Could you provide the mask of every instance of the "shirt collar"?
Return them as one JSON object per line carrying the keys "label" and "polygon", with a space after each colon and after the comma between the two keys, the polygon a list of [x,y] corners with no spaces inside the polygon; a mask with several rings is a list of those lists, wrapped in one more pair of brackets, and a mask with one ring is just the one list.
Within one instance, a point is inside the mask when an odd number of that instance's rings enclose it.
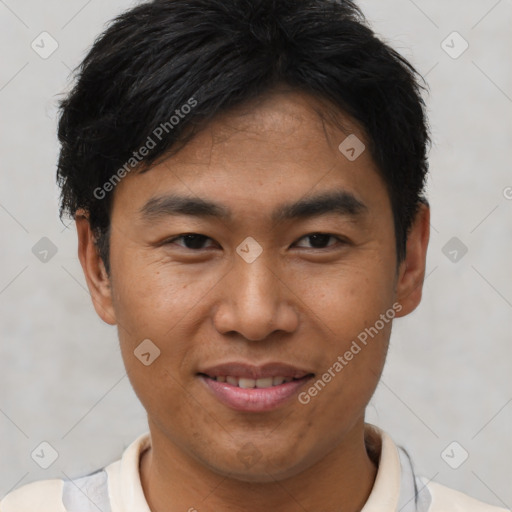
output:
{"label": "shirt collar", "polygon": [[401,469],[398,450],[392,439],[381,429],[373,425],[367,423],[365,426],[365,436],[378,445],[380,440],[380,453],[377,473],[373,488],[361,512],[396,512],[400,496]]}
{"label": "shirt collar", "polygon": [[111,500],[111,506],[112,512],[151,512],[145,497],[141,482],[139,467],[141,453],[151,446],[151,440],[150,433],[146,432],[135,439],[124,451],[121,459],[111,464],[104,469],[108,472],[109,488],[109,492]]}

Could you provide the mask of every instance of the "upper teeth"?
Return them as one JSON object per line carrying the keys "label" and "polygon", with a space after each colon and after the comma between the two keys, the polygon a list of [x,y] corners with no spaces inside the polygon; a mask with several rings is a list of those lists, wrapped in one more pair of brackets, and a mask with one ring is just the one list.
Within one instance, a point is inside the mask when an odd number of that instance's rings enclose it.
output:
{"label": "upper teeth", "polygon": [[271,377],[256,379],[244,378],[240,378],[232,376],[218,376],[212,378],[220,382],[226,382],[232,385],[237,386],[241,388],[267,388],[273,386],[279,385],[293,380],[293,378],[280,376]]}

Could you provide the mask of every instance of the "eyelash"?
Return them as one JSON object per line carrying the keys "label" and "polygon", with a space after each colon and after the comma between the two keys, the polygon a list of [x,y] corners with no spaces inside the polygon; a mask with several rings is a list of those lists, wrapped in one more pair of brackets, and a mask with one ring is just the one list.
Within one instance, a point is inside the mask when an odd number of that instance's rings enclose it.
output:
{"label": "eyelash", "polygon": [[[346,240],[330,233],[317,232],[313,232],[299,238],[298,241],[302,240],[302,239],[318,235],[336,239],[339,244],[343,245],[347,245],[349,242]],[[205,240],[212,240],[211,238],[201,234],[195,233],[185,233],[164,242],[164,245],[169,245],[173,244],[177,240],[183,239],[186,237],[199,237]],[[334,244],[323,248],[307,247],[304,249],[328,250],[331,248],[337,246]],[[179,245],[184,249],[190,250],[196,252],[198,252],[205,249],[193,249]]]}

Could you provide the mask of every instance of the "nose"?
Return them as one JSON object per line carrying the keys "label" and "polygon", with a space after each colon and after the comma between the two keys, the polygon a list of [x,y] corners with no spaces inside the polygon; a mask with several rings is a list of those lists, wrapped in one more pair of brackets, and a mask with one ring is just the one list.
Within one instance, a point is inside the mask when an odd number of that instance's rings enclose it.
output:
{"label": "nose", "polygon": [[235,332],[247,339],[253,341],[263,340],[276,331],[291,333],[297,328],[299,321],[298,312],[294,306],[294,296],[290,288],[290,284],[285,283],[278,273],[265,258],[261,257],[250,263],[236,256],[233,268],[226,276],[223,285],[221,299],[214,314],[214,324],[219,333],[226,334]]}

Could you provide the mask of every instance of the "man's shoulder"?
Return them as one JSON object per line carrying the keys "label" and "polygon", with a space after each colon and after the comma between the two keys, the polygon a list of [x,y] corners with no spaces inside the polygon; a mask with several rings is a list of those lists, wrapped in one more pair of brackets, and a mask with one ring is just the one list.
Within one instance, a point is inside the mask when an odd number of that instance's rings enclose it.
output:
{"label": "man's shoulder", "polygon": [[461,492],[443,485],[436,482],[428,482],[427,487],[431,496],[431,504],[427,512],[509,512],[511,510],[494,506],[487,504]]}
{"label": "man's shoulder", "polygon": [[140,452],[148,447],[150,443],[149,433],[143,433],[130,444],[124,451],[122,457],[91,473],[68,479],[49,479],[36,481],[24,485],[7,494],[0,502],[0,512],[67,512],[73,510],[97,512],[99,510],[106,512],[113,510],[125,510],[123,492],[128,488],[130,500],[135,494],[138,498],[138,510],[142,510],[145,503],[144,495],[139,481],[139,460]]}
{"label": "man's shoulder", "polygon": [[66,510],[63,505],[62,500],[63,480],[59,479],[48,479],[33,482],[22,486],[6,495],[0,502],[0,512],[65,512]]}
{"label": "man's shoulder", "polygon": [[100,510],[106,512],[111,510],[109,487],[109,473],[115,472],[118,468],[120,462],[116,461],[106,467],[89,474],[71,479],[51,479],[36,481],[23,486],[6,495],[0,502],[0,512],[67,512],[73,510],[79,510],[84,512]]}

